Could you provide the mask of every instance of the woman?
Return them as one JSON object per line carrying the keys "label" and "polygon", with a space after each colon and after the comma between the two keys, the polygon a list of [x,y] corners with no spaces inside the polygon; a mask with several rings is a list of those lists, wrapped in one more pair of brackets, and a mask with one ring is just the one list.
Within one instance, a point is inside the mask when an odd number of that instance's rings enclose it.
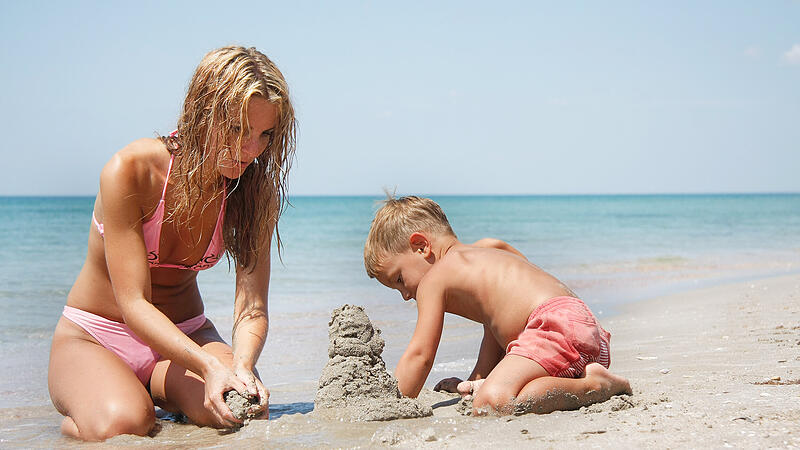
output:
{"label": "woman", "polygon": [[[64,434],[86,440],[103,440],[119,434],[148,435],[155,425],[154,404],[169,411],[182,413],[199,426],[232,427],[239,423],[224,402],[223,394],[232,389],[259,401],[252,412],[267,416],[269,395],[254,368],[268,331],[267,299],[270,267],[270,246],[273,230],[280,247],[277,220],[285,205],[286,179],[295,147],[295,116],[283,75],[267,57],[253,48],[226,47],[208,53],[197,68],[189,87],[176,131],[166,138],[137,140],[116,153],[103,168],[90,231],[87,259],[70,293],[53,337],[48,378],[51,400],[64,417],[61,428]],[[196,280],[198,271],[212,267],[226,251],[236,270],[232,349],[223,340],[206,317]]]}

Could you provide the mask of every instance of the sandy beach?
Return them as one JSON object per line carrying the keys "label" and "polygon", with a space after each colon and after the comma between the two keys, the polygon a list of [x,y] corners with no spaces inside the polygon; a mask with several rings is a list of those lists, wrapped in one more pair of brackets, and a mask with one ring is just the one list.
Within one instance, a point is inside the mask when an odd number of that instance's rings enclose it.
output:
{"label": "sandy beach", "polygon": [[521,444],[549,447],[575,446],[584,447],[669,448],[728,447],[747,448],[800,447],[800,274],[703,289],[624,306],[622,314],[606,319],[604,325],[613,333],[612,370],[629,378],[635,395],[619,397],[576,411],[506,417],[465,417],[458,414],[453,396],[426,391],[422,399],[434,405],[434,417],[383,422],[339,423],[318,419],[312,414],[285,415],[269,422],[255,422],[236,433],[223,436],[214,431],[166,423],[162,433],[152,439],[116,438],[109,443],[141,443],[187,445],[263,445],[323,447],[367,447],[376,445],[450,447],[484,447],[488,444],[506,448]]}
{"label": "sandy beach", "polygon": [[[282,447],[353,448],[375,446],[481,448],[490,445],[506,448],[521,444],[545,448],[563,447],[684,448],[800,448],[800,274],[701,289],[623,306],[622,313],[605,319],[603,324],[612,334],[612,370],[629,378],[635,395],[619,397],[576,411],[505,417],[465,417],[456,412],[456,397],[424,390],[421,399],[433,406],[433,417],[382,422],[343,422],[319,417],[313,413],[280,415],[280,411],[273,409],[274,420],[253,422],[234,434],[161,420],[161,431],[153,438],[121,436],[106,442],[111,445],[214,447],[218,446],[261,447],[266,445]],[[29,417],[20,417],[7,410],[4,422],[11,421],[18,433],[29,423],[52,422],[55,431],[61,418],[53,409],[42,409],[40,415],[28,411]],[[62,437],[51,441],[29,441],[27,447],[66,447],[80,444]]]}

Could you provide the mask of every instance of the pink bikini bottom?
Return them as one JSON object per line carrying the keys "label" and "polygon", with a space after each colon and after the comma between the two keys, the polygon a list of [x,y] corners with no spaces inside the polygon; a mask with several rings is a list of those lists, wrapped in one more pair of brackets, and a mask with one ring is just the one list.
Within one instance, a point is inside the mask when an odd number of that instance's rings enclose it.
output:
{"label": "pink bikini bottom", "polygon": [[[104,347],[110,350],[130,366],[143,385],[147,386],[156,362],[160,359],[160,355],[135,335],[126,324],[113,321],[97,315],[69,306],[64,306],[63,316],[78,325],[93,337]],[[183,322],[175,324],[181,331],[188,335],[199,329],[206,321],[204,313]]]}

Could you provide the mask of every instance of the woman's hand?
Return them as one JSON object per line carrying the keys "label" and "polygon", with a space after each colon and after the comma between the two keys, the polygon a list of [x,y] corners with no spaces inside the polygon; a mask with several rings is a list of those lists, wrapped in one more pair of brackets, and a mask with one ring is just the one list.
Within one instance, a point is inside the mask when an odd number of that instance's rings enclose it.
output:
{"label": "woman's hand", "polygon": [[243,422],[235,417],[227,405],[224,400],[224,393],[231,390],[235,390],[243,395],[247,395],[249,391],[248,387],[238,375],[232,370],[217,361],[213,368],[207,371],[202,375],[205,383],[204,402],[205,408],[212,413],[216,421],[216,426],[224,428],[233,428],[241,425]]}
{"label": "woman's hand", "polygon": [[453,377],[443,379],[436,384],[433,391],[442,391],[454,393],[458,393],[457,386],[463,381],[459,378]]}
{"label": "woman's hand", "polygon": [[269,409],[268,411],[270,393],[254,373],[253,371],[241,365],[234,370],[235,375],[246,385],[246,391],[238,391],[243,395],[258,399],[258,404],[251,407],[247,413],[259,419],[269,419]]}

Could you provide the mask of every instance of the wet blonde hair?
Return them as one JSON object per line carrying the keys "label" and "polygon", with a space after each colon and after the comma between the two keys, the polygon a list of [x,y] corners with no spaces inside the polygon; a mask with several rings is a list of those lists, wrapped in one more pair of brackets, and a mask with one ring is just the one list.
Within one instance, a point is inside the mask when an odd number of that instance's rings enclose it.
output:
{"label": "wet blonde hair", "polygon": [[[223,228],[224,248],[237,265],[253,268],[261,253],[269,250],[269,237],[274,223],[277,244],[279,253],[282,245],[276,222],[287,205],[287,177],[295,151],[296,133],[294,110],[289,97],[288,86],[281,72],[268,57],[254,48],[230,46],[208,52],[199,64],[190,82],[175,134],[162,139],[170,152],[177,156],[169,179],[174,185],[174,205],[171,209],[169,219],[188,225],[189,219],[213,203],[222,193],[224,178],[216,170],[211,174],[204,174],[202,168],[206,158],[217,158],[220,149],[230,145],[238,155],[248,126],[247,110],[252,96],[262,97],[277,107],[277,118],[269,145],[241,175],[238,179],[229,181],[227,189],[227,202]],[[200,204],[203,191],[208,186],[213,186],[215,194]]]}
{"label": "wet blonde hair", "polygon": [[451,227],[444,212],[438,204],[431,199],[414,196],[408,196],[397,198],[387,193],[388,198],[383,202],[383,206],[377,211],[371,225],[364,248],[364,262],[367,273],[370,278],[376,278],[381,270],[381,262],[388,256],[402,253],[409,249],[409,238],[413,233],[422,231],[442,236],[456,236]]}

